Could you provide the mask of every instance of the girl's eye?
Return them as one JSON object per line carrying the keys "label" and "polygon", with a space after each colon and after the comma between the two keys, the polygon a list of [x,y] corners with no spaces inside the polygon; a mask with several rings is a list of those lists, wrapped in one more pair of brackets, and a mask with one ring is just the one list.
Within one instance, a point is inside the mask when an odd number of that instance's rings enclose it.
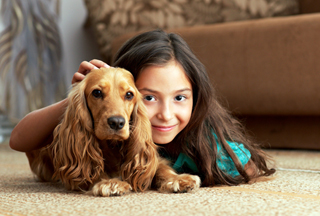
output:
{"label": "girl's eye", "polygon": [[102,92],[103,91],[99,90],[96,89],[92,91],[92,95],[96,98],[102,98]]}
{"label": "girl's eye", "polygon": [[144,100],[149,101],[155,101],[155,98],[153,96],[149,95],[148,95],[144,97]]}
{"label": "girl's eye", "polygon": [[131,92],[127,92],[125,96],[125,99],[130,100],[132,100],[134,96],[135,95]]}
{"label": "girl's eye", "polygon": [[182,95],[179,95],[175,97],[175,101],[183,101],[187,98],[186,97]]}

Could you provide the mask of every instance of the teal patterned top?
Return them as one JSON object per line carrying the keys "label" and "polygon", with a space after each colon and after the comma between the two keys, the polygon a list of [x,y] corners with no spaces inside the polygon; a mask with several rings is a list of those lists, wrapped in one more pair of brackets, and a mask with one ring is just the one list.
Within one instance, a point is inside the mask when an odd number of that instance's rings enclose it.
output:
{"label": "teal patterned top", "polygon": [[[175,162],[167,155],[160,152],[160,155],[168,159],[173,163],[172,167],[179,173],[186,173],[195,174],[201,176],[202,176],[198,169],[197,165],[196,164],[190,157],[183,153],[180,153],[177,158]],[[221,171],[225,172],[224,173],[233,177],[239,176],[240,174],[236,168],[234,163],[233,161],[226,151],[221,146],[221,144],[219,144],[217,136],[214,134],[216,139],[218,155],[217,160],[217,164]],[[246,149],[243,144],[240,144],[226,140],[226,141],[234,152],[243,166],[243,167],[247,164],[251,157],[250,151]]]}

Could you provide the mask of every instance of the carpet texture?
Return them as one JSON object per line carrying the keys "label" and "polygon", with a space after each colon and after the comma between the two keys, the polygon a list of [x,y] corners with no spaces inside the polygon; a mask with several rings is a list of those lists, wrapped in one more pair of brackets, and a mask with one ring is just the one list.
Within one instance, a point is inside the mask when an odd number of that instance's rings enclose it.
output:
{"label": "carpet texture", "polygon": [[266,182],[260,182],[249,185],[243,185],[231,187],[205,187],[191,193],[177,194],[163,194],[156,191],[149,191],[142,193],[130,193],[120,197],[95,197],[84,195],[78,192],[66,191],[63,186],[58,183],[42,183],[36,181],[30,171],[26,156],[22,153],[11,150],[7,144],[0,144],[0,215],[75,215],[79,216],[104,215],[185,215],[291,215],[310,215],[315,216],[320,215],[320,152],[308,151],[268,150],[267,152],[275,159],[277,171],[274,179]]}

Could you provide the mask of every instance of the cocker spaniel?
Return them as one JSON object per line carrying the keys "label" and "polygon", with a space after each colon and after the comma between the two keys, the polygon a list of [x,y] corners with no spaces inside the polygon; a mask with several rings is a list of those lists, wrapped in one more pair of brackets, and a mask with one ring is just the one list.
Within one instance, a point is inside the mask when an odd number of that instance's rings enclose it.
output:
{"label": "cocker spaniel", "polygon": [[151,125],[147,117],[147,112],[142,100],[142,97],[135,86],[133,77],[131,73],[121,68],[102,68],[92,70],[82,81],[74,85],[68,96],[68,105],[61,123],[55,128],[53,141],[49,146],[27,153],[31,169],[40,180],[47,181],[61,181],[67,189],[76,190],[83,190],[90,194],[97,196],[104,196],[121,195],[131,190],[142,191],[155,186],[160,192],[187,192],[200,187],[200,178],[194,175],[184,174],[179,175],[168,165],[166,160],[159,157],[156,146],[152,140]]}

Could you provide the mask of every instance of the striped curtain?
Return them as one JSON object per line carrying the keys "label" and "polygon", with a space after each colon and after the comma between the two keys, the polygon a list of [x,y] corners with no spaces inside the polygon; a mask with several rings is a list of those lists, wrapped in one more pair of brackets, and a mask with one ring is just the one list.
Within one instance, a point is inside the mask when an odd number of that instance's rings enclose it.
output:
{"label": "striped curtain", "polygon": [[0,114],[8,116],[11,121],[15,123],[31,111],[46,106],[64,98],[66,93],[66,88],[62,60],[62,47],[60,35],[58,27],[58,0],[0,0],[1,9],[0,13]]}

